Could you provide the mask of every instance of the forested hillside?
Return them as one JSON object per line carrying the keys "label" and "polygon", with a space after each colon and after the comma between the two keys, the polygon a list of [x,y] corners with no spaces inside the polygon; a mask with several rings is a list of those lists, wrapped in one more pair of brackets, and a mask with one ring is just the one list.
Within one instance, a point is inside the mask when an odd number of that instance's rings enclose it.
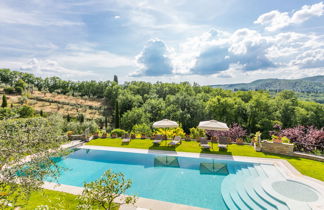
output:
{"label": "forested hillside", "polygon": [[[272,130],[274,125],[280,124],[283,128],[292,127],[298,125],[312,125],[319,128],[324,126],[324,105],[313,102],[308,102],[299,100],[294,92],[290,91],[285,91],[279,92],[273,95],[266,91],[233,91],[207,86],[191,85],[186,82],[178,84],[172,83],[164,83],[158,82],[153,84],[146,82],[127,82],[123,84],[119,84],[116,76],[113,81],[98,82],[96,81],[84,81],[80,82],[66,81],[56,77],[42,79],[30,74],[7,70],[0,70],[0,74],[1,82],[5,92],[12,91],[18,95],[30,94],[33,98],[33,91],[40,91],[43,93],[54,93],[75,96],[87,97],[93,99],[103,100],[101,113],[101,117],[106,123],[105,127],[111,128],[118,127],[131,131],[135,125],[142,124],[150,125],[155,121],[166,118],[177,121],[181,124],[185,131],[188,132],[190,128],[197,126],[200,121],[214,119],[225,122],[230,125],[234,123],[237,123],[247,129],[249,133],[259,131],[264,132],[266,136],[268,131]],[[82,110],[78,111],[82,114]]]}
{"label": "forested hillside", "polygon": [[267,90],[273,93],[279,92],[283,90],[291,90],[297,92],[298,97],[304,100],[315,101],[320,103],[324,103],[324,76],[313,76],[315,77],[310,77],[299,79],[294,80],[280,79],[267,79],[257,80],[250,83],[227,84],[223,85],[212,85],[212,87],[226,89],[235,91],[240,90],[246,91],[249,90]]}
{"label": "forested hillside", "polygon": [[214,85],[211,87],[215,87],[233,90],[260,90],[260,89],[264,90],[277,91],[277,92],[283,90],[292,90],[297,92],[308,93],[324,93],[324,76],[317,76],[313,77],[309,77],[300,79],[293,80],[281,79],[267,79],[257,80],[250,83],[227,84],[225,85]]}

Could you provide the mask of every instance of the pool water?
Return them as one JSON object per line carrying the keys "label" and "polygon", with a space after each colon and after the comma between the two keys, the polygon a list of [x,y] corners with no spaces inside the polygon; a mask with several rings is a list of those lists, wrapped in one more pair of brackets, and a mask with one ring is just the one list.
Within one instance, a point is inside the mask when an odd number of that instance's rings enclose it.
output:
{"label": "pool water", "polygon": [[[257,164],[225,160],[218,160],[206,158],[195,158],[166,156],[155,154],[147,154],[86,149],[77,149],[76,151],[58,160],[58,165],[68,169],[63,171],[57,182],[62,184],[82,187],[85,182],[93,181],[99,178],[106,170],[110,169],[114,172],[122,172],[127,178],[132,180],[132,184],[131,188],[127,190],[126,194],[152,199],[211,209],[232,209],[230,204],[234,202],[233,207],[241,205],[234,194],[233,196],[234,189],[232,185],[235,181],[241,184],[236,174],[241,173],[240,177],[261,177],[261,173],[258,173],[255,167],[261,164]],[[279,172],[270,169],[276,176],[280,176]],[[53,181],[49,177],[46,181]],[[241,195],[239,199],[245,200]]]}

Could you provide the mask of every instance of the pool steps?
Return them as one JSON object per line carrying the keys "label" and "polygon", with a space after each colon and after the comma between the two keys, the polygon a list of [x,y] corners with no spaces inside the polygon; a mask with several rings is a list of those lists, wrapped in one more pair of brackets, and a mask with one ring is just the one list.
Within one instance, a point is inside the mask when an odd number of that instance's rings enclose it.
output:
{"label": "pool steps", "polygon": [[221,188],[221,192],[224,200],[228,208],[236,210],[243,209],[241,210],[250,209],[276,209],[289,210],[288,204],[282,200],[273,195],[270,189],[264,189],[261,183],[268,179],[285,179],[277,170],[273,165],[259,164],[239,164],[229,164],[228,167],[229,175],[225,177],[222,183]]}

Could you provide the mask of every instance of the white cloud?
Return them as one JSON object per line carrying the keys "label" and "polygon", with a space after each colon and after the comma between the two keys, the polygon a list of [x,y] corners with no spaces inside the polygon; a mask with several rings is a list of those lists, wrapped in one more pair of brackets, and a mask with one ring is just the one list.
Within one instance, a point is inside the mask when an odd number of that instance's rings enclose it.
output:
{"label": "white cloud", "polygon": [[78,69],[84,69],[107,68],[112,68],[130,66],[134,66],[135,68],[135,63],[132,59],[114,54],[107,51],[94,50],[92,51],[78,51],[68,52],[61,55],[55,55],[50,57],[54,59],[58,60],[65,66],[67,66]]}
{"label": "white cloud", "polygon": [[169,50],[164,42],[158,39],[153,39],[148,41],[142,52],[138,55],[136,57],[137,62],[139,67],[140,67],[138,71],[132,73],[131,76],[158,76],[172,74],[173,68],[171,61],[169,57],[170,53],[170,50]]}
{"label": "white cloud", "polygon": [[276,31],[285,27],[290,26],[288,25],[300,24],[308,20],[312,17],[316,16],[318,17],[323,15],[324,13],[324,6],[323,2],[321,2],[316,4],[310,5],[304,5],[301,9],[294,12],[291,16],[286,12],[280,12],[276,10],[271,11],[260,16],[258,18],[254,23],[257,24],[264,25],[266,30],[269,31]]}
{"label": "white cloud", "polygon": [[267,72],[275,77],[276,70],[285,69],[291,73],[295,69],[307,69],[307,72],[315,72],[324,67],[324,57],[323,53],[324,41],[324,37],[314,34],[304,34],[293,32],[289,32],[265,35],[253,30],[244,28],[236,30],[232,33],[222,31],[218,31],[213,29],[199,36],[190,38],[185,42],[180,44],[178,48],[171,50],[169,56],[172,62],[173,70],[173,74],[188,75],[192,74],[199,75],[217,75],[223,78],[229,78],[239,71],[241,75],[245,72],[255,71],[256,72]]}
{"label": "white cloud", "polygon": [[71,69],[66,68],[61,65],[56,61],[47,59],[41,59],[33,58],[25,63],[21,63],[20,66],[19,70],[24,71],[30,72],[38,76],[47,77],[53,76],[57,76],[61,77],[65,79],[70,79],[75,80],[84,77],[91,76],[95,76],[96,74],[90,71],[82,71]]}

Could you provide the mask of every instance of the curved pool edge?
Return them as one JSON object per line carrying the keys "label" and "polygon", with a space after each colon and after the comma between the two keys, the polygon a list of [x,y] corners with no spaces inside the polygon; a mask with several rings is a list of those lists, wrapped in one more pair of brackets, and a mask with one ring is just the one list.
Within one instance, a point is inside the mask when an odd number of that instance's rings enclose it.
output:
{"label": "curved pool edge", "polygon": [[[321,198],[317,201],[313,202],[308,202],[307,207],[314,209],[324,209],[324,182],[304,175],[298,171],[286,160],[281,159],[263,158],[240,156],[219,155],[215,154],[194,153],[186,152],[167,151],[159,150],[139,149],[131,148],[111,147],[101,146],[83,145],[76,148],[85,149],[90,149],[111,151],[126,152],[148,154],[161,154],[165,155],[186,157],[197,158],[212,158],[222,160],[228,160],[246,162],[266,164],[270,164],[276,167],[281,173],[286,180],[290,180],[302,183],[309,186],[314,189],[318,192]],[[279,197],[289,204],[292,207],[304,206],[304,203],[300,203],[292,200],[277,193]],[[160,202],[164,203],[169,206],[167,202],[156,200],[144,198],[140,198],[140,200],[149,200]],[[265,183],[265,187],[269,190],[269,183]],[[147,203],[143,201],[143,208],[148,208],[145,203]],[[183,206],[181,204],[168,203],[171,204],[178,205]],[[194,209],[200,209],[202,208],[192,207]],[[190,206],[186,206],[187,210]],[[273,181],[277,181],[274,178]]]}

